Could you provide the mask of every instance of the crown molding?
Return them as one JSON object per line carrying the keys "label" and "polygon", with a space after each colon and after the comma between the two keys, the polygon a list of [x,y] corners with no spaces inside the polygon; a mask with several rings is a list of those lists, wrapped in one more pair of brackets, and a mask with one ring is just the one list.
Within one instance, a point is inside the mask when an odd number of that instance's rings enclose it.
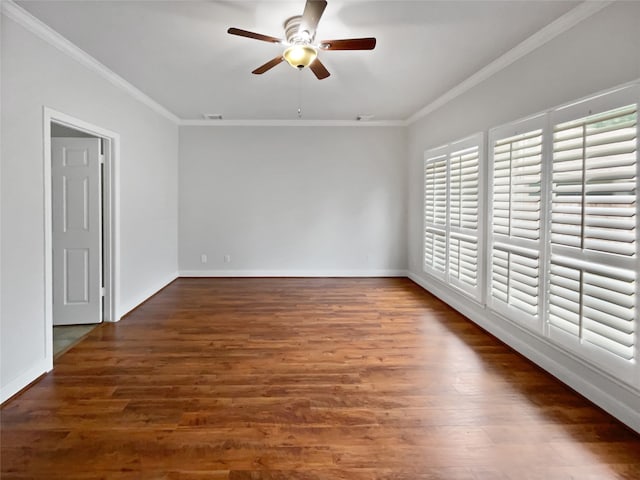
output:
{"label": "crown molding", "polygon": [[615,0],[587,0],[577,6],[529,37],[515,47],[487,65],[415,113],[406,120],[406,124],[409,125],[426,116],[466,92],[553,39],[611,4]]}
{"label": "crown molding", "polygon": [[94,72],[98,74],[115,86],[124,91],[137,100],[149,107],[157,113],[177,124],[181,121],[177,116],[94,58],[41,21],[19,6],[12,0],[1,0],[1,13],[11,19],[40,38]]}
{"label": "crown molding", "polygon": [[258,126],[263,127],[402,127],[407,125],[406,121],[402,120],[369,121],[343,120],[309,120],[300,119],[296,120],[179,120],[179,126],[196,126],[237,127],[254,127]]}

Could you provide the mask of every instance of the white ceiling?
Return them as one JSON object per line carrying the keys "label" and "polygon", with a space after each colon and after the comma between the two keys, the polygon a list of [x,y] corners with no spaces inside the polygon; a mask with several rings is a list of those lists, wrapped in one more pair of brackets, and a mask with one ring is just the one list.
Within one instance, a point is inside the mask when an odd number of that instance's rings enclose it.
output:
{"label": "white ceiling", "polygon": [[373,114],[375,120],[404,120],[581,2],[574,1],[430,1],[350,1],[330,0],[317,30],[317,40],[375,36],[379,43],[374,51],[324,51],[319,55],[332,76],[319,82],[310,71],[298,72],[284,62],[260,77],[249,72],[282,52],[282,46],[230,35],[225,30],[235,27],[283,38],[282,22],[289,17],[302,13],[306,1],[17,1],[22,7],[182,119],[201,119],[203,113],[220,113],[227,120],[287,120],[296,118],[299,102],[306,120],[354,120],[358,114]]}

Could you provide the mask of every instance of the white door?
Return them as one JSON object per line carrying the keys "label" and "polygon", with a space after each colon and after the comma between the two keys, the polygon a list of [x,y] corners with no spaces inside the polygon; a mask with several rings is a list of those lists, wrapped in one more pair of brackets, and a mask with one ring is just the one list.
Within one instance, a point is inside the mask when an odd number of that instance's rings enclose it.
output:
{"label": "white door", "polygon": [[100,138],[51,138],[52,173],[53,285],[53,325],[88,324],[102,322],[102,234],[101,167]]}

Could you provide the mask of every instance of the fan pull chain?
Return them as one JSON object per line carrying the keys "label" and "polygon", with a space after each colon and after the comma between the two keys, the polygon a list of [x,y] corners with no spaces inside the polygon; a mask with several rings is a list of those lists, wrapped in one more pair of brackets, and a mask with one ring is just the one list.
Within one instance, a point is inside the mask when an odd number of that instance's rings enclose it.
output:
{"label": "fan pull chain", "polygon": [[302,69],[299,70],[298,85],[298,109],[297,111],[298,119],[302,119],[302,104],[301,106],[302,96],[301,92],[302,86]]}

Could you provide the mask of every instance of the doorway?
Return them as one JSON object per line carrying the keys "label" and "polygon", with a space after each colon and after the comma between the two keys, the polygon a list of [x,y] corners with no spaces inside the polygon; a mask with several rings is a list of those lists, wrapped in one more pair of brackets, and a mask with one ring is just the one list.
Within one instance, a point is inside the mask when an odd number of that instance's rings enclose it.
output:
{"label": "doorway", "polygon": [[119,317],[116,311],[118,245],[116,235],[117,178],[115,174],[118,155],[119,136],[115,133],[45,107],[44,114],[45,200],[45,323],[46,355],[49,369],[53,368],[53,359],[86,336],[96,325],[104,321],[117,321]]}

